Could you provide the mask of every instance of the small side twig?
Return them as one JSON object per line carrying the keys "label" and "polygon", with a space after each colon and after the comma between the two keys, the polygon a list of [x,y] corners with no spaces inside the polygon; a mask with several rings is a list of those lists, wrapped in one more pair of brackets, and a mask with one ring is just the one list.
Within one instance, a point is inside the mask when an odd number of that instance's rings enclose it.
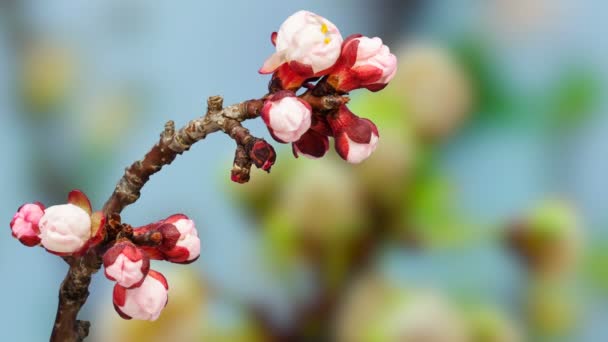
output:
{"label": "small side twig", "polygon": [[192,120],[188,124],[178,131],[175,130],[175,125],[172,120],[167,123],[159,141],[144,157],[127,168],[124,175],[118,183],[113,193],[103,208],[104,213],[119,213],[127,206],[135,202],[140,197],[140,191],[151,176],[161,170],[164,165],[171,164],[176,157],[189,149],[195,143],[203,139],[208,135],[221,130],[228,132],[241,121],[259,116],[264,100],[251,100],[221,109],[221,97],[211,97],[208,102],[210,106],[207,113],[204,117]]}

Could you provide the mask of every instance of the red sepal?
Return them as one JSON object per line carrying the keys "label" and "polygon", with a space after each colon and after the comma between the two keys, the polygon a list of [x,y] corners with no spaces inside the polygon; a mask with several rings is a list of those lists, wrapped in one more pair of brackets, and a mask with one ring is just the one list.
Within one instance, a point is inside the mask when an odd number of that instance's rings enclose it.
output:
{"label": "red sepal", "polygon": [[68,203],[75,205],[79,207],[84,210],[90,215],[92,214],[92,207],[90,202],[88,198],[82,191],[78,190],[72,190],[68,195]]}
{"label": "red sepal", "polygon": [[197,257],[191,260],[181,261],[176,261],[170,260],[170,262],[177,264],[184,264],[182,265],[190,264],[196,261],[200,258],[200,255],[197,256]]}
{"label": "red sepal", "polygon": [[115,284],[113,291],[113,303],[115,310],[119,315],[122,318],[127,320],[131,320],[132,318],[120,310],[120,306],[124,306],[126,302],[126,295],[127,289],[123,287],[118,284]]}
{"label": "red sepal", "polygon": [[342,67],[342,66],[350,68],[355,64],[357,58],[357,54],[358,48],[360,41],[355,39],[359,38],[364,36],[361,34],[353,34],[345,39],[342,45],[342,52],[340,57],[337,63],[338,67]]}
{"label": "red sepal", "polygon": [[316,132],[326,136],[333,136],[333,133],[326,116],[316,115],[313,111],[313,114],[311,120],[311,125],[310,129],[314,130]]}
{"label": "red sepal", "polygon": [[153,278],[159,281],[165,288],[165,289],[169,290],[169,288],[168,283],[166,279],[160,272],[150,269],[148,273],[148,276]]}
{"label": "red sepal", "polygon": [[360,67],[353,68],[352,71],[355,75],[354,77],[358,80],[360,84],[362,83],[369,84],[377,81],[381,78],[383,73],[381,69],[371,66],[358,66]]}
{"label": "red sepal", "polygon": [[115,310],[120,317],[126,320],[131,320],[132,318],[121,311],[119,307],[115,304],[113,304],[115,309]]}
{"label": "red sepal", "polygon": [[379,84],[373,84],[365,86],[365,88],[372,92],[377,92],[382,90],[389,84],[387,83],[381,83]]}
{"label": "red sepal", "polygon": [[153,260],[166,260],[166,259],[163,253],[155,246],[154,247],[150,246],[139,246],[140,249],[143,250],[148,257]]}
{"label": "red sepal", "polygon": [[310,129],[296,142],[292,144],[292,152],[297,159],[300,153],[313,158],[320,158],[325,155],[329,148],[329,141],[328,137],[311,129]]}
{"label": "red sepal", "polygon": [[249,152],[249,156],[252,162],[259,168],[265,171],[270,172],[271,167],[273,166],[276,160],[276,153],[273,147],[263,139],[256,139],[252,145]]}
{"label": "red sepal", "polygon": [[301,71],[307,72],[309,70],[312,72],[312,69],[307,69],[301,64],[297,62],[283,63],[273,74],[273,78],[280,80],[280,85],[283,90],[288,90],[295,91],[300,88],[303,83],[309,78],[313,76],[312,74],[307,75],[303,75],[299,73],[294,71],[291,66],[292,64]]}
{"label": "red sepal", "polygon": [[349,140],[355,142],[355,143],[366,144],[370,142],[373,134],[379,136],[377,128],[370,120],[360,118],[350,111],[346,105],[342,105],[334,116],[328,116],[328,122],[335,136],[335,148],[337,152],[343,159],[347,160],[349,149]]}
{"label": "red sepal", "polygon": [[178,246],[176,246],[170,250],[164,251],[163,252],[165,256],[165,259],[173,263],[187,263],[190,255],[190,253],[188,249],[184,247]]}
{"label": "red sepal", "polygon": [[346,134],[344,133],[339,134],[341,135],[337,135],[335,140],[334,147],[336,151],[341,158],[345,160],[349,160],[348,159],[349,148],[348,139],[345,138]]}
{"label": "red sepal", "polygon": [[271,43],[274,45],[272,46],[276,46],[276,41],[278,33],[276,32],[272,32],[271,37],[270,37],[271,39]]}
{"label": "red sepal", "polygon": [[159,247],[163,249],[163,250],[168,249],[175,247],[181,235],[179,231],[175,226],[175,224],[167,223],[162,225],[157,229],[161,232],[163,239],[161,244]]}
{"label": "red sepal", "polygon": [[290,61],[288,64],[292,71],[297,74],[307,79],[312,77],[316,75],[315,74],[311,66],[306,64],[301,63],[297,61]]}
{"label": "red sepal", "polygon": [[106,218],[101,211],[96,211],[91,216],[91,237],[88,243],[88,247],[92,247],[97,245],[105,239],[105,228]]}
{"label": "red sepal", "polygon": [[12,236],[18,239],[19,242],[28,247],[32,247],[37,245],[40,244],[41,239],[37,236],[22,236],[21,238],[17,238],[17,236],[13,233],[12,232]]}
{"label": "red sepal", "polygon": [[185,215],[180,213],[181,214],[176,214],[172,215],[164,220],[163,219],[163,223],[167,223],[174,224],[180,220],[185,219],[185,220],[189,220],[188,216]]}
{"label": "red sepal", "polygon": [[127,289],[124,287],[117,284],[114,286],[113,293],[113,300],[114,304],[120,306],[124,306],[126,302],[126,295]]}

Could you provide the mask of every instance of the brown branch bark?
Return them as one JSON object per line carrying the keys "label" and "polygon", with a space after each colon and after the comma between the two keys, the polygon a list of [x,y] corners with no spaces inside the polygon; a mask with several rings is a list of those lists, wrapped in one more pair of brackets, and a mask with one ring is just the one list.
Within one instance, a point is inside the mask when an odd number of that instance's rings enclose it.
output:
{"label": "brown branch bark", "polygon": [[[237,157],[233,166],[233,173],[235,167],[243,167],[247,162],[247,155],[238,149],[253,139],[248,130],[241,125],[242,121],[260,116],[265,98],[246,101],[223,108],[223,97],[213,96],[208,99],[208,109],[205,116],[192,120],[178,131],[173,121],[168,122],[158,141],[144,157],[127,168],[123,176],[119,181],[110,197],[103,206],[103,212],[108,219],[106,239],[97,247],[89,251],[85,256],[64,258],[70,266],[67,274],[60,287],[58,308],[50,342],[69,341],[81,341],[89,335],[90,322],[77,320],[77,315],[89,296],[88,288],[93,274],[99,270],[102,264],[101,259],[104,253],[112,244],[120,232],[111,221],[120,219],[119,215],[123,209],[137,200],[143,187],[153,175],[161,170],[163,166],[171,164],[176,157],[188,150],[194,144],[213,132],[222,131],[237,142]],[[325,112],[335,110],[342,104],[347,103],[349,98],[323,91],[325,82],[319,82],[316,87],[303,94],[301,98],[310,103],[314,111]]]}
{"label": "brown branch bark", "polygon": [[[222,109],[222,98],[218,96],[208,98],[208,113],[203,117],[192,120],[181,129],[176,132],[173,120],[167,123],[158,143],[145,155],[143,159],[134,163],[127,168],[123,176],[119,181],[114,191],[103,207],[104,215],[119,214],[127,206],[135,202],[140,197],[140,191],[153,174],[159,172],[164,165],[171,164],[176,157],[186,151],[195,143],[203,139],[208,135],[221,130],[232,136],[235,127],[241,127],[239,122],[259,116],[264,100],[251,100],[230,106]],[[67,274],[60,287],[58,307],[55,322],[50,340],[54,342],[65,341],[81,341],[89,335],[90,322],[77,320],[77,315],[89,296],[88,288],[93,274],[101,268],[101,258],[105,250],[112,241],[111,236],[97,248],[89,251],[85,256],[76,258],[65,258],[70,266]]]}
{"label": "brown branch bark", "polygon": [[263,100],[252,100],[227,107],[222,109],[222,97],[211,97],[208,102],[209,107],[207,115],[201,118],[193,120],[177,132],[173,120],[167,123],[159,141],[145,156],[142,160],[136,162],[126,169],[125,174],[118,183],[112,195],[103,208],[104,213],[119,213],[127,206],[135,202],[140,197],[140,191],[152,175],[161,170],[163,166],[169,164],[180,154],[186,151],[195,143],[203,139],[209,134],[220,130],[229,133],[244,120],[258,116],[263,104]]}

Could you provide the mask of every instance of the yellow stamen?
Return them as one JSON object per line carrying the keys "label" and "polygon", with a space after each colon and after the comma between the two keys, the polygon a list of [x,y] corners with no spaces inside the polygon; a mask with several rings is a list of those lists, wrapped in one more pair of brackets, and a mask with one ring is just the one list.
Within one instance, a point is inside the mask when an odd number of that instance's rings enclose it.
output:
{"label": "yellow stamen", "polygon": [[324,40],[325,45],[326,44],[329,44],[331,41],[332,40],[328,37],[327,36]]}
{"label": "yellow stamen", "polygon": [[326,24],[324,22],[321,27],[321,31],[324,35],[325,34],[328,32],[328,28]]}

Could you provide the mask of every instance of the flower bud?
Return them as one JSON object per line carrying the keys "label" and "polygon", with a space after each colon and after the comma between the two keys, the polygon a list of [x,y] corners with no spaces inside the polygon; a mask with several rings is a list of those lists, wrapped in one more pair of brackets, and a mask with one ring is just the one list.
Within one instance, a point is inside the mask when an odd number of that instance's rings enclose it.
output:
{"label": "flower bud", "polygon": [[580,216],[575,206],[565,199],[549,199],[540,203],[510,228],[507,232],[508,241],[512,250],[531,271],[538,275],[542,275],[547,278],[553,278],[560,275],[569,274],[576,270],[581,258],[584,245],[584,231]]}
{"label": "flower bud", "polygon": [[271,134],[275,140],[284,143],[297,141],[310,128],[311,122],[311,106],[306,102],[297,97],[293,92],[287,91],[281,91],[270,97],[265,103],[262,109],[262,117],[268,128]]}
{"label": "flower bud", "polygon": [[334,133],[335,141],[335,148],[338,154],[345,160],[350,163],[360,163],[369,157],[375,150],[378,144],[379,136],[377,128],[370,120],[360,118],[353,114],[344,104],[338,111],[335,116],[328,117],[328,121]]}
{"label": "flower bud", "polygon": [[87,212],[76,205],[70,204],[51,206],[46,209],[39,223],[41,243],[49,252],[60,255],[67,255],[78,252],[85,246],[91,236],[91,218]]}
{"label": "flower bud", "polygon": [[44,213],[44,206],[39,202],[31,204],[29,203],[20,207],[10,223],[13,237],[17,238],[24,245],[31,247],[40,243],[40,237],[39,222]]}
{"label": "flower bud", "polygon": [[105,226],[106,218],[102,211],[93,212],[90,201],[86,195],[80,190],[73,190],[68,195],[68,203],[76,206],[80,208],[90,215],[91,223],[91,228],[90,237],[83,249],[83,251],[100,243],[105,237]]}
{"label": "flower bud", "polygon": [[149,257],[140,249],[131,242],[127,240],[123,240],[118,242],[105,253],[103,257],[104,271],[107,278],[126,288],[132,288],[139,287],[143,282],[149,270],[150,264]]}
{"label": "flower bud", "polygon": [[360,88],[366,88],[371,91],[375,92],[383,89],[395,75],[397,70],[397,59],[395,55],[391,53],[389,48],[377,37],[371,38],[359,35],[353,35],[344,42],[340,61],[330,76],[328,81],[333,87],[339,91],[346,92]]}
{"label": "flower bud", "polygon": [[297,142],[292,143],[292,149],[293,153],[296,158],[300,155],[313,159],[322,158],[329,149],[329,141],[328,137],[310,128]]}
{"label": "flower bud", "polygon": [[287,63],[291,72],[300,75],[303,79],[325,75],[330,68],[335,64],[340,54],[343,39],[337,27],[326,19],[316,14],[306,11],[298,11],[285,20],[277,33],[273,33],[271,38],[276,47],[276,52],[267,59],[259,72],[263,74],[272,73],[282,65]]}
{"label": "flower bud", "polygon": [[408,45],[400,55],[399,71],[393,82],[404,110],[408,115],[408,119],[416,135],[428,142],[440,141],[454,134],[472,114],[480,89],[476,89],[472,76],[464,65],[446,48],[425,43],[415,43]]}
{"label": "flower bud", "polygon": [[242,184],[247,183],[250,179],[251,166],[252,164],[251,158],[243,146],[239,144],[236,149],[233,164],[231,171],[231,181]]}
{"label": "flower bud", "polygon": [[164,276],[160,273],[150,269],[142,284],[136,288],[128,289],[118,284],[115,285],[113,292],[113,301],[115,309],[120,316],[125,319],[133,319],[154,321],[159,317],[161,312],[168,302],[168,284]]}
{"label": "flower bud", "polygon": [[[176,230],[175,235],[173,239],[174,243],[165,243],[159,248],[164,255],[166,260],[171,262],[187,264],[196,261],[200,255],[200,240],[194,222],[186,216],[182,214],[177,214],[165,219],[163,225],[165,230]],[[169,232],[166,231],[162,234],[169,236]]]}
{"label": "flower bud", "polygon": [[251,160],[257,167],[269,172],[271,167],[273,166],[276,160],[276,154],[274,148],[268,143],[262,139],[256,139],[254,143],[253,143],[249,152],[249,156]]}
{"label": "flower bud", "polygon": [[247,183],[250,179],[250,169],[246,169],[238,167],[233,167],[231,171],[231,181],[241,184]]}

